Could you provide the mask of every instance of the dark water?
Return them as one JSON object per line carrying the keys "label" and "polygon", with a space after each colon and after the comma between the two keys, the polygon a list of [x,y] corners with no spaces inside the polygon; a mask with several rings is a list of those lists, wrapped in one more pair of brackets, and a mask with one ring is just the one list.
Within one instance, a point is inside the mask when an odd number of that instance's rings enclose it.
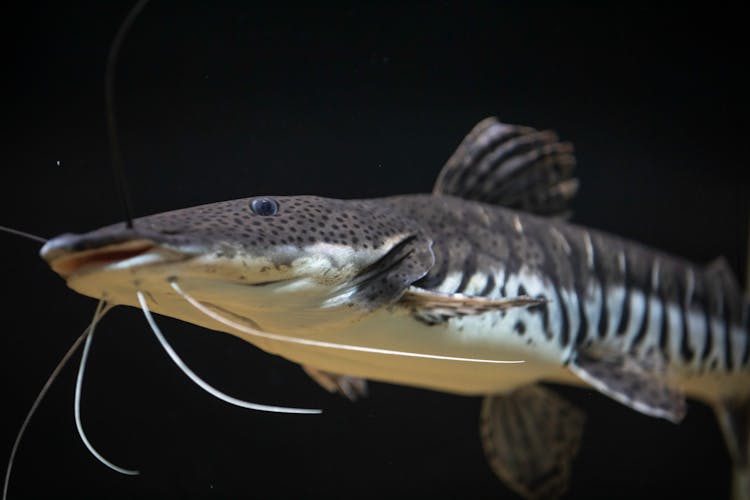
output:
{"label": "dark water", "polygon": [[[407,7],[392,5],[313,8],[251,8],[243,2],[154,2],[137,22],[123,49],[117,79],[122,140],[136,211],[141,214],[261,193],[314,194],[350,198],[428,191],[441,165],[474,122],[494,113],[508,122],[554,129],[577,145],[581,186],[574,221],[623,235],[700,262],[724,254],[738,274],[744,269],[750,177],[747,168],[747,80],[739,74],[745,62],[738,12],[464,6],[460,1]],[[263,353],[238,340],[165,319],[159,323],[194,370],[231,394],[260,402],[325,408],[324,416],[282,416],[247,412],[213,400],[181,376],[162,352],[136,310],[114,311],[102,324],[87,375],[83,413],[90,439],[110,460],[144,471],[138,479],[120,476],[99,465],[81,446],[72,422],[73,366],[66,370],[41,407],[21,448],[10,490],[15,496],[92,498],[291,497],[513,498],[486,466],[477,435],[478,400],[374,383],[368,400],[353,405],[316,387],[295,365]],[[123,218],[109,173],[103,105],[104,61],[108,45],[131,2],[41,3],[5,15],[3,167],[0,176],[0,223],[45,235],[87,230]],[[727,497],[729,463],[708,408],[695,402],[682,426],[642,416],[590,391],[564,389],[564,394],[588,411],[588,425],[573,474],[569,498]],[[31,400],[58,358],[86,324],[96,304],[71,292],[37,259],[35,244],[1,235],[3,263],[3,456]]]}

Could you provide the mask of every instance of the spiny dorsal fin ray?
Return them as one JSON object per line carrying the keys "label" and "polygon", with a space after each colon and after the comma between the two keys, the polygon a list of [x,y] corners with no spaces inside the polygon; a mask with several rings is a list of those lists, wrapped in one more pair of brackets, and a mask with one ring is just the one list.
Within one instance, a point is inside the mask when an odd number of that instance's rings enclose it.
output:
{"label": "spiny dorsal fin ray", "polygon": [[492,299],[484,297],[469,296],[458,293],[451,294],[432,291],[414,286],[410,286],[401,298],[398,303],[412,310],[418,319],[429,324],[436,324],[453,317],[481,314],[490,311],[499,311],[511,308],[536,306],[546,303],[544,299],[522,296],[499,299]]}
{"label": "spiny dorsal fin ray", "polygon": [[661,354],[655,351],[641,357],[631,354],[590,349],[576,353],[569,366],[573,373],[599,391],[621,403],[649,416],[659,417],[678,423],[684,418],[686,411],[686,402],[684,394],[667,383],[666,363]]}
{"label": "spiny dorsal fin ray", "polygon": [[538,131],[530,127],[504,124],[492,117],[482,121],[469,133],[446,163],[439,175],[433,190],[434,195],[450,195],[483,202],[501,205],[543,215],[560,215],[567,213],[567,202],[577,193],[578,182],[572,176],[575,163],[572,144],[559,141],[557,135],[550,131]]}
{"label": "spiny dorsal fin ray", "polygon": [[504,483],[525,498],[557,498],[567,490],[571,469],[571,464],[580,446],[585,417],[580,410],[547,388],[536,385],[527,385],[503,395],[488,396],[483,399],[480,423],[480,436],[485,453],[492,469]]}

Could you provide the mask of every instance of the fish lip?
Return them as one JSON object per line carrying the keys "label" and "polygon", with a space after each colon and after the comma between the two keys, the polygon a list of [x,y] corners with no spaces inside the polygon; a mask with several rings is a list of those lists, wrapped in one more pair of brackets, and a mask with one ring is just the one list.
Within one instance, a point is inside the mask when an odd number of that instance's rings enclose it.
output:
{"label": "fish lip", "polygon": [[54,271],[66,280],[70,278],[101,271],[106,269],[123,268],[137,265],[149,265],[186,260],[192,257],[178,251],[171,250],[148,238],[126,239],[103,244],[94,248],[76,249],[81,247],[75,244],[74,235],[64,235],[48,242],[42,249],[40,253]]}
{"label": "fish lip", "polygon": [[96,231],[91,233],[83,234],[65,233],[53,238],[46,242],[40,250],[40,256],[49,263],[61,257],[90,250],[98,250],[112,245],[125,244],[137,240],[148,240],[154,242],[154,238],[148,237],[131,230],[105,231]]}

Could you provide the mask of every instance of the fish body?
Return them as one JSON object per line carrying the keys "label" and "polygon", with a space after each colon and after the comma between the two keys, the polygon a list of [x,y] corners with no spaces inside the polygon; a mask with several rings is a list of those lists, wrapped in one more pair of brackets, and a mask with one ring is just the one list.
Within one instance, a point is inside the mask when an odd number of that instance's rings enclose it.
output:
{"label": "fish body", "polygon": [[[152,311],[241,337],[265,350],[303,365],[324,386],[338,387],[348,378],[379,380],[461,394],[486,396],[482,414],[482,440],[493,470],[514,489],[526,497],[557,496],[566,488],[570,461],[578,448],[583,421],[578,411],[534,382],[547,381],[590,386],[643,413],[679,422],[685,414],[685,394],[704,400],[716,408],[737,469],[746,472],[750,384],[748,305],[723,261],[704,268],[620,238],[566,223],[562,218],[577,186],[572,177],[572,149],[553,134],[487,120],[476,126],[443,168],[432,194],[361,200],[342,200],[313,197],[256,197],[212,204],[136,219],[133,229],[119,224],[81,235],[64,235],[48,242],[41,254],[75,291],[116,304],[138,306],[136,290],[145,293]],[[257,337],[229,323],[260,331],[329,343],[470,359],[521,359],[523,364],[488,364],[331,349]],[[194,308],[171,284],[176,283],[215,316]],[[518,411],[531,424],[524,429],[512,426]],[[542,446],[527,447],[530,431]],[[542,426],[556,431],[547,436]]]}
{"label": "fish body", "polygon": [[[206,214],[201,222],[208,228],[203,245],[198,236],[185,246],[183,234],[173,238],[187,213],[183,210],[137,219],[135,232],[166,248],[105,272],[79,272],[68,277],[68,284],[76,291],[95,298],[105,296],[114,303],[139,307],[133,292],[135,282],[152,297],[154,311],[195,324],[236,335],[272,353],[336,373],[463,394],[479,395],[502,391],[536,380],[583,383],[566,370],[573,352],[580,348],[607,349],[645,355],[655,352],[669,360],[669,375],[691,395],[710,401],[727,391],[750,387],[746,315],[739,291],[722,275],[614,236],[519,211],[448,196],[411,195],[369,200],[341,200],[312,197],[276,197],[282,211],[291,204],[331,214],[332,219],[383,212],[410,222],[403,230],[359,246],[333,237],[330,243],[297,239],[274,254],[245,244],[234,220],[214,245],[212,233],[222,226],[220,219],[213,223],[210,214],[247,213],[253,197],[189,209],[194,214]],[[343,286],[369,263],[390,251],[397,241],[415,234],[427,242],[436,262],[414,285],[432,292],[498,299],[528,295],[546,300],[541,306],[440,318],[440,311],[415,311],[407,305],[373,310],[350,308],[347,302],[352,291]],[[169,277],[176,276],[197,297],[247,319],[264,330],[318,340],[408,350],[444,355],[525,359],[524,366],[481,366],[432,360],[392,359],[366,353],[333,353],[281,342],[258,340],[211,319],[190,306],[168,286]],[[92,246],[112,235],[128,234],[120,224],[86,235]],[[43,253],[54,262],[54,249],[73,241],[64,237],[50,243]],[[170,262],[170,248],[176,257]]]}

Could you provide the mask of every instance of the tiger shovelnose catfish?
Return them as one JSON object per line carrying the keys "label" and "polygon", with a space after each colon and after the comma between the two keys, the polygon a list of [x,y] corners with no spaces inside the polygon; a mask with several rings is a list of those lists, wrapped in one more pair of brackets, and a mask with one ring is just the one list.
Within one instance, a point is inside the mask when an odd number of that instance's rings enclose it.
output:
{"label": "tiger shovelnose catfish", "polygon": [[734,494],[738,499],[750,496],[750,380],[749,303],[723,259],[704,268],[614,236],[566,223],[567,206],[577,189],[571,145],[550,132],[501,123],[491,117],[475,126],[443,168],[432,193],[348,201],[308,196],[246,198],[183,209],[136,219],[132,227],[123,223],[80,235],[66,234],[49,241],[40,253],[73,290],[111,303],[140,307],[245,339],[264,350],[298,363],[324,387],[353,399],[365,395],[367,379],[484,397],[480,421],[481,440],[492,468],[505,483],[526,498],[557,497],[565,491],[584,425],[583,413],[537,381],[589,386],[640,412],[679,423],[686,411],[686,395],[703,401],[714,407],[734,465]]}

